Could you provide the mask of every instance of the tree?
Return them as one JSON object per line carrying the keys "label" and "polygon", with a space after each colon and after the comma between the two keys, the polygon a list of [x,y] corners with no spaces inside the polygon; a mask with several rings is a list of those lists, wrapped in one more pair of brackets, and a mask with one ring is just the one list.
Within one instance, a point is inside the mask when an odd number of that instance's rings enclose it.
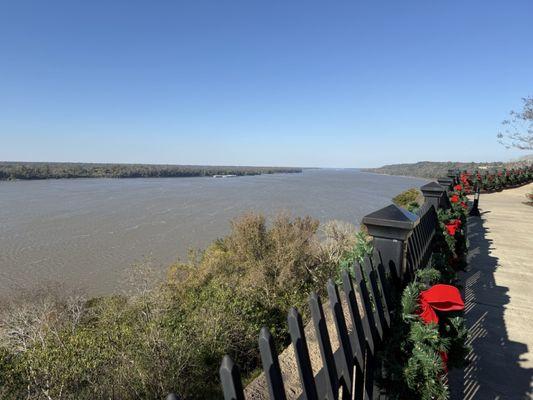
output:
{"label": "tree", "polygon": [[523,103],[523,108],[520,112],[512,111],[510,113],[510,119],[502,121],[503,130],[497,134],[499,142],[507,148],[517,148],[523,150],[533,150],[533,96],[531,96],[522,99]]}

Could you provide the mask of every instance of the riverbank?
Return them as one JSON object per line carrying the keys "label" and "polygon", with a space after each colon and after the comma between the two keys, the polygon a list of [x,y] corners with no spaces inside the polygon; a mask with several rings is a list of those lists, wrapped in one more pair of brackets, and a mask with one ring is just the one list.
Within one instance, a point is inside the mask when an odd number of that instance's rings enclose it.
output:
{"label": "riverbank", "polygon": [[301,173],[303,168],[283,167],[226,166],[169,165],[147,164],[121,164],[99,163],[67,163],[45,162],[0,162],[0,180],[30,180],[53,179],[94,178],[151,178],[174,177],[196,177],[220,175],[233,175],[238,176],[283,173]]}

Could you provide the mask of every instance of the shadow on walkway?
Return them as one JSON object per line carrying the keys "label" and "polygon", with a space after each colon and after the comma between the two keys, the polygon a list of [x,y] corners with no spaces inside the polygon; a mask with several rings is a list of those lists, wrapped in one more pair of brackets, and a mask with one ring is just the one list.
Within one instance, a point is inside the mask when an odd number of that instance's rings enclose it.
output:
{"label": "shadow on walkway", "polygon": [[465,317],[470,333],[469,344],[473,348],[468,357],[469,365],[462,370],[451,371],[449,377],[451,400],[473,400],[508,399],[517,400],[533,398],[533,392],[531,386],[533,375],[533,369],[520,367],[521,356],[528,351],[527,344],[510,341],[504,319],[504,311],[510,300],[507,287],[497,286],[495,282],[494,273],[498,267],[497,258],[489,255],[489,251],[492,241],[486,238],[486,229],[481,218],[472,216],[469,220],[468,228],[470,245],[468,270],[462,274],[461,279],[465,301]]}

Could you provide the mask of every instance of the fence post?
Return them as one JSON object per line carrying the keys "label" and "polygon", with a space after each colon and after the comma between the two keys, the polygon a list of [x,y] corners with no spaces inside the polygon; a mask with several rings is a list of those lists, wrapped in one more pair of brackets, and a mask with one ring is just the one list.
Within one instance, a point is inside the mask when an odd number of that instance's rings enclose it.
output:
{"label": "fence post", "polygon": [[437,179],[437,182],[442,186],[448,190],[450,190],[452,189],[454,180],[452,178],[446,177],[442,177]]}
{"label": "fence post", "polygon": [[388,268],[391,274],[401,281],[403,279],[406,267],[405,258],[405,242],[418,222],[418,216],[393,204],[374,212],[363,217],[362,222],[367,228],[369,233],[373,238],[374,247],[380,263],[384,266]]}
{"label": "fence post", "polygon": [[239,370],[237,366],[233,362],[230,357],[226,355],[223,359],[222,363],[219,370],[219,374],[225,400],[245,400],[241,378]]}
{"label": "fence post", "polygon": [[449,169],[447,175],[447,176],[453,180],[453,183],[454,185],[459,183],[458,180],[459,170],[455,169]]}
{"label": "fence post", "polygon": [[473,206],[469,213],[470,216],[480,216],[479,208],[478,207],[479,205],[480,189],[479,185],[476,185],[474,196]]}
{"label": "fence post", "polygon": [[427,203],[434,206],[435,210],[437,210],[440,208],[449,208],[449,201],[446,195],[447,188],[436,182],[431,182],[423,186],[419,189],[422,191],[426,204]]}
{"label": "fence post", "polygon": [[339,383],[337,370],[325,318],[321,301],[316,292],[312,292],[309,298],[309,306],[317,340],[323,364],[323,372],[322,385],[319,384],[317,388],[319,392],[320,398],[324,398],[328,400],[336,400],[338,397]]}
{"label": "fence post", "polygon": [[269,391],[270,399],[275,400],[286,400],[286,396],[284,388],[283,380],[278,357],[272,336],[267,328],[263,327],[260,332],[259,339],[259,345],[261,358],[264,372],[265,372],[265,377]]}
{"label": "fence post", "polygon": [[294,351],[304,398],[310,400],[318,400],[318,396],[315,384],[313,372],[310,359],[301,316],[297,310],[294,307],[289,310],[288,317],[288,326]]}

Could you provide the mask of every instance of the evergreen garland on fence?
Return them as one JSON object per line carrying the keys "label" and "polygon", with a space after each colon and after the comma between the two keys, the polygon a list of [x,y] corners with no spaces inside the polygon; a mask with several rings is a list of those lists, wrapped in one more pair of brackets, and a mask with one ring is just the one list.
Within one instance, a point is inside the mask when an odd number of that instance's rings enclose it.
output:
{"label": "evergreen garland on fence", "polygon": [[377,381],[391,399],[445,400],[449,398],[449,391],[445,379],[447,370],[466,366],[466,356],[470,350],[466,343],[468,336],[463,311],[439,312],[438,323],[427,323],[421,317],[420,297],[422,292],[438,284],[445,284],[457,286],[457,271],[465,269],[467,262],[466,258],[468,246],[466,227],[468,211],[468,195],[478,188],[483,192],[493,192],[533,181],[533,166],[523,168],[491,172],[462,172],[459,176],[459,181],[449,193],[450,209],[438,209],[439,228],[435,239],[432,257],[427,267],[417,272],[415,278],[394,301],[396,311],[393,316],[391,337],[378,355],[380,362],[380,370],[377,377]]}
{"label": "evergreen garland on fence", "polygon": [[468,335],[462,311],[443,312],[439,313],[438,323],[427,323],[421,318],[420,297],[421,293],[436,284],[457,284],[456,272],[466,266],[467,241],[465,231],[468,208],[466,196],[471,187],[464,185],[455,185],[449,197],[452,209],[438,211],[440,228],[435,239],[432,257],[426,268],[417,271],[414,281],[407,286],[396,300],[396,311],[393,316],[391,337],[378,355],[381,366],[381,372],[377,378],[380,385],[391,399],[447,400],[450,396],[445,377],[448,369],[464,366],[469,349],[465,342]]}
{"label": "evergreen garland on fence", "polygon": [[497,171],[478,170],[470,173],[465,171],[460,174],[460,179],[463,184],[473,187],[479,187],[482,192],[490,192],[499,191],[509,187],[513,187],[533,181],[533,165],[517,168],[505,169]]}

